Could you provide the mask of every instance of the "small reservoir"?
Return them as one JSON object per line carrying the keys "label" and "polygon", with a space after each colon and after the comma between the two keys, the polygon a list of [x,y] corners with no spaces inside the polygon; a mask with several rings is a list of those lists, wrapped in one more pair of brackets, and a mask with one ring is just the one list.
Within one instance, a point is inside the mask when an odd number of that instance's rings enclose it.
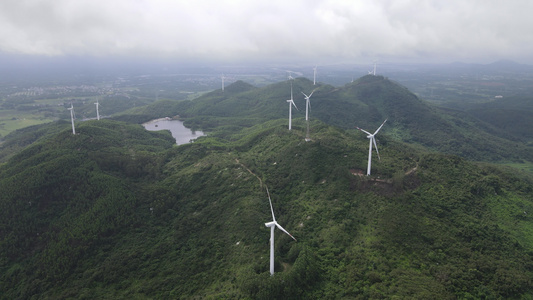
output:
{"label": "small reservoir", "polygon": [[201,131],[194,131],[184,126],[182,121],[177,120],[173,120],[169,118],[162,118],[147,122],[142,124],[145,128],[150,131],[169,130],[176,141],[176,144],[180,145],[189,143],[193,140],[201,136],[206,135]]}

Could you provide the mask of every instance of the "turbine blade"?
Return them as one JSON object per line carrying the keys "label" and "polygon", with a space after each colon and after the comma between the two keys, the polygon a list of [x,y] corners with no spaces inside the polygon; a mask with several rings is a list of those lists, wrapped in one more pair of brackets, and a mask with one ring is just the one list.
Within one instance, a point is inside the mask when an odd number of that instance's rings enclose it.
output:
{"label": "turbine blade", "polygon": [[293,100],[290,100],[290,103],[298,110],[299,110],[295,104]]}
{"label": "turbine blade", "polygon": [[271,211],[274,223],[276,221],[275,218],[274,214],[273,209],[271,198],[269,192],[268,187],[266,187],[267,192],[269,200]]}
{"label": "turbine blade", "polygon": [[357,129],[369,135],[373,135],[369,133],[369,132],[362,129],[356,126]]}
{"label": "turbine blade", "polygon": [[388,119],[386,119],[376,131],[374,134],[374,135],[378,133],[379,131],[383,126]]}
{"label": "turbine blade", "polygon": [[305,93],[301,92],[305,97],[307,99],[311,96],[307,96]]}
{"label": "turbine blade", "polygon": [[312,95],[316,90],[317,89],[313,90],[309,96],[309,99]]}
{"label": "turbine blade", "polygon": [[372,137],[373,142],[378,156],[378,160],[380,160],[380,157],[378,149],[376,142],[375,137]]}
{"label": "turbine blade", "polygon": [[287,234],[296,241],[296,239],[287,231],[280,225],[276,222],[277,223],[275,223],[278,228]]}

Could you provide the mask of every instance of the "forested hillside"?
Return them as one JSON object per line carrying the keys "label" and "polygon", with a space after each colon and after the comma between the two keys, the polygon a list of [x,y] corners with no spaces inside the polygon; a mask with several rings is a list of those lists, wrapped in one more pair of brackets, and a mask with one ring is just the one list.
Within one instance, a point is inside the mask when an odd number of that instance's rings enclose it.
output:
{"label": "forested hillside", "polygon": [[497,99],[491,102],[480,104],[472,105],[467,109],[470,113],[485,121],[489,122],[504,130],[509,137],[520,140],[533,144],[533,98],[528,96],[519,95],[519,96]]}
{"label": "forested hillside", "polygon": [[[285,100],[290,98],[290,89],[292,83],[294,99],[299,111],[292,112],[295,123],[304,126],[303,119],[305,115],[305,100],[302,92],[308,94],[315,90],[311,100],[311,108],[310,117],[344,129],[352,129],[356,126],[373,131],[387,118],[388,135],[396,140],[423,147],[428,150],[461,156],[469,160],[499,162],[505,161],[520,162],[533,162],[533,148],[509,133],[504,126],[494,126],[490,119],[476,117],[472,114],[456,110],[440,108],[418,98],[407,89],[384,77],[368,75],[338,88],[328,85],[314,86],[312,82],[303,78],[277,83],[261,88],[255,88],[241,81],[229,86],[224,92],[217,90],[207,94],[193,101],[174,102],[170,101],[158,102],[132,115],[127,113],[118,119],[132,121],[142,115],[142,121],[152,118],[179,115],[186,125],[206,131],[215,132],[220,136],[273,119],[288,118],[288,104]],[[527,120],[520,120],[521,124],[527,125]],[[521,131],[527,130],[528,126],[521,126]]]}
{"label": "forested hillside", "polygon": [[[517,298],[533,296],[533,238],[531,212],[533,208],[533,182],[528,176],[512,170],[468,161],[456,156],[423,152],[395,139],[391,128],[383,127],[378,143],[382,160],[373,161],[372,177],[361,176],[367,165],[368,141],[359,131],[339,129],[316,119],[311,122],[312,141],[306,143],[303,122],[288,131],[285,118],[255,123],[250,127],[200,138],[192,144],[175,146],[168,133],[147,132],[140,126],[112,120],[91,121],[80,124],[77,136],[67,128],[36,142],[0,165],[0,286],[2,299],[75,298],[121,299],[144,298],[237,298],[261,299],[406,298],[446,299],[469,298]],[[268,271],[270,230],[264,225],[272,219],[265,187],[270,190],[277,221],[296,237],[297,241],[276,230],[276,273],[271,277]]]}

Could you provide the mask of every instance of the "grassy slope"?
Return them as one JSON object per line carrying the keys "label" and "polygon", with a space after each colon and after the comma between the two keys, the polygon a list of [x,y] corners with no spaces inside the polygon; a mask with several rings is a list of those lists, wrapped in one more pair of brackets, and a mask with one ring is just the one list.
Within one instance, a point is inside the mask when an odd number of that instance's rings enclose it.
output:
{"label": "grassy slope", "polygon": [[[0,194],[2,245],[1,281],[4,298],[40,296],[58,298],[164,298],[175,297],[326,298],[349,297],[378,298],[404,297],[452,299],[456,297],[519,297],[532,289],[532,252],[531,217],[522,213],[533,209],[531,179],[498,168],[470,163],[453,156],[418,153],[384,134],[380,140],[381,162],[374,162],[372,178],[352,175],[366,168],[367,140],[357,132],[336,129],[318,121],[311,122],[312,142],[304,142],[303,124],[296,123],[292,132],[286,130],[285,120],[274,120],[246,129],[223,140],[216,137],[203,137],[193,144],[171,148],[168,135],[143,132],[137,127],[112,121],[84,123],[76,137],[63,131],[50,140],[30,147],[1,167],[1,189],[9,192]],[[276,230],[276,276],[268,275],[269,229],[263,225],[271,219],[264,185],[271,191],[277,221],[297,238],[298,243]]]}
{"label": "grassy slope", "polygon": [[3,137],[7,135],[11,132],[21,128],[29,127],[29,126],[51,122],[53,119],[36,114],[20,112],[16,112],[9,110],[0,110],[0,137]]}

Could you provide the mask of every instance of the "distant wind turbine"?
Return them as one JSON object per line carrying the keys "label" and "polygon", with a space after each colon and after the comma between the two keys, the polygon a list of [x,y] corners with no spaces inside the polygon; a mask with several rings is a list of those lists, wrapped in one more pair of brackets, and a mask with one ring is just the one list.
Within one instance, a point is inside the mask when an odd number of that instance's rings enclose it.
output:
{"label": "distant wind turbine", "polygon": [[292,76],[292,71],[287,71],[288,73],[288,78],[289,80],[293,80],[294,78]]}
{"label": "distant wind turbine", "polygon": [[377,63],[375,60],[374,62],[373,75],[376,76],[376,69]]}
{"label": "distant wind turbine", "polygon": [[269,200],[272,215],[273,221],[271,222],[265,223],[265,226],[271,228],[270,249],[270,271],[271,277],[274,273],[274,231],[275,227],[277,227],[284,232],[289,235],[292,239],[296,240],[293,236],[280,225],[277,223],[275,217],[273,209],[272,203],[268,189],[266,187]]}
{"label": "distant wind turbine", "polygon": [[369,150],[368,164],[367,171],[367,175],[370,175],[371,171],[371,166],[372,150],[372,146],[374,143],[378,157],[379,161],[380,159],[378,148],[375,140],[375,136],[383,126],[387,120],[387,118],[376,131],[372,134],[358,127],[355,127],[359,130],[367,134],[367,138],[369,138],[370,139]]}
{"label": "distant wind turbine", "polygon": [[224,80],[225,78],[223,73],[221,77],[222,85],[222,91],[224,91]]}
{"label": "distant wind turbine", "polygon": [[316,80],[317,70],[317,66],[315,65],[314,69],[313,67],[314,74],[313,81],[313,85],[316,85]]}
{"label": "distant wind turbine", "polygon": [[96,103],[94,103],[96,106],[97,120],[100,120],[99,109],[100,104],[99,103],[98,98]]}
{"label": "distant wind turbine", "polygon": [[67,109],[70,110],[71,117],[72,129],[73,135],[77,134],[76,133],[75,131],[74,120],[74,112],[73,105],[71,102],[71,107]]}
{"label": "distant wind turbine", "polygon": [[293,100],[293,92],[292,81],[291,84],[291,99],[287,100],[286,100],[289,104],[289,130],[291,130],[292,126],[292,106],[294,106],[298,111],[298,109]]}

